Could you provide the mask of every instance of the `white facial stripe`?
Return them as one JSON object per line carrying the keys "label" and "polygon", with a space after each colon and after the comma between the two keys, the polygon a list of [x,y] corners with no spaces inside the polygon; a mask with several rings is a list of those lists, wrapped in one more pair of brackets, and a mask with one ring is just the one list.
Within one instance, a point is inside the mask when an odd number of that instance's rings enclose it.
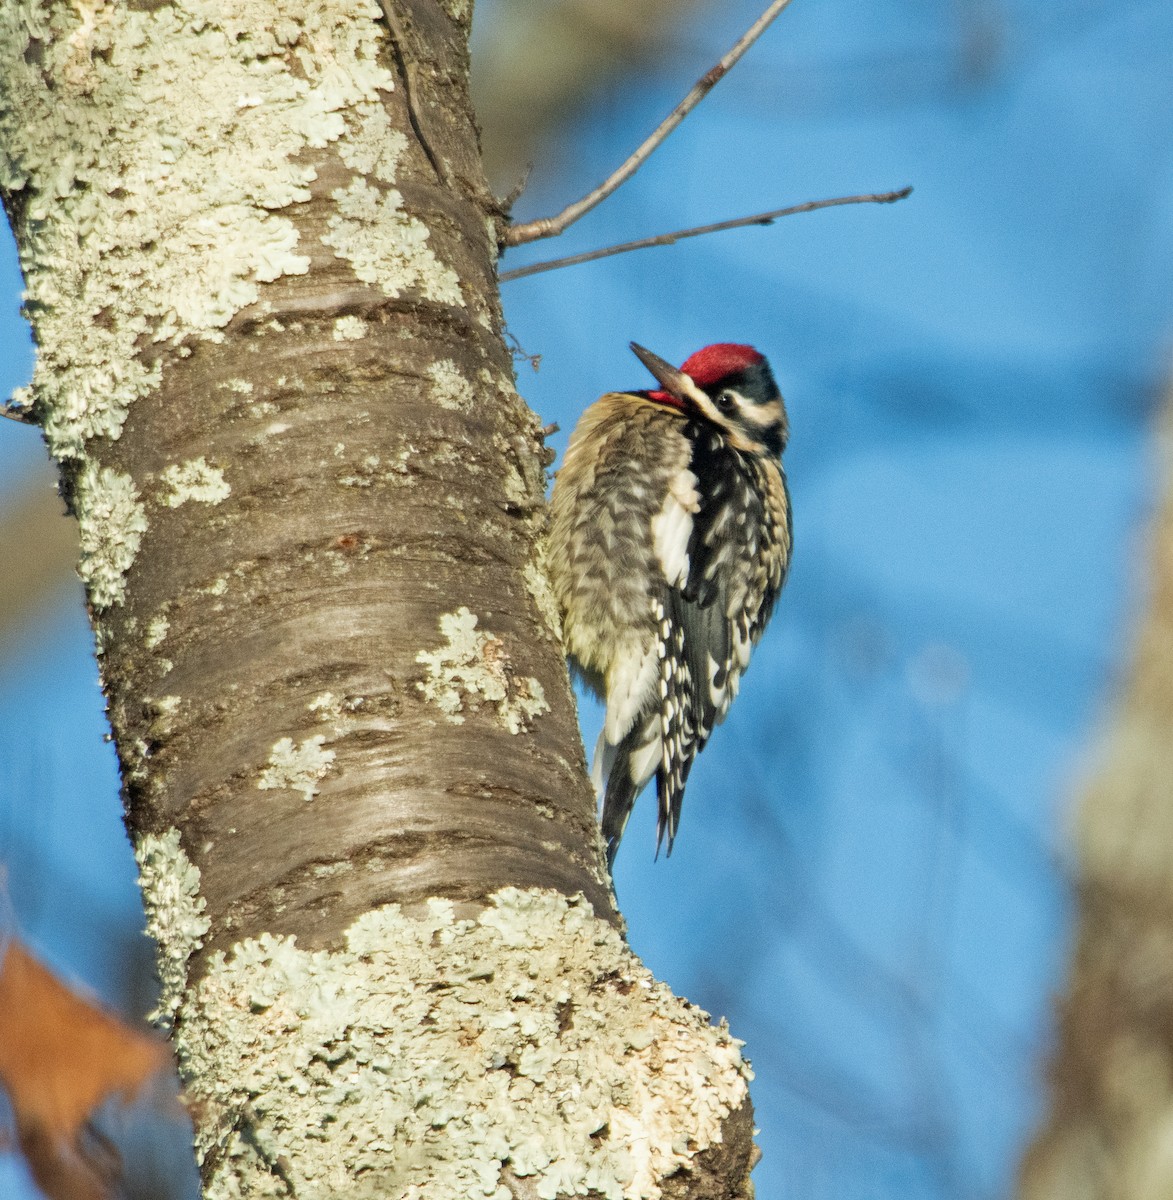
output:
{"label": "white facial stripe", "polygon": [[724,414],[719,411],[709,396],[698,389],[696,395],[692,397],[703,414],[714,423],[723,428],[731,428],[731,414]]}
{"label": "white facial stripe", "polygon": [[747,423],[754,424],[761,428],[773,427],[781,422],[783,414],[781,401],[772,401],[761,405],[743,404],[740,410],[740,415]]}
{"label": "white facial stripe", "polygon": [[712,406],[707,394],[700,389],[688,375],[681,374],[679,380],[679,389],[683,397],[690,399],[700,406],[707,406],[710,410]]}

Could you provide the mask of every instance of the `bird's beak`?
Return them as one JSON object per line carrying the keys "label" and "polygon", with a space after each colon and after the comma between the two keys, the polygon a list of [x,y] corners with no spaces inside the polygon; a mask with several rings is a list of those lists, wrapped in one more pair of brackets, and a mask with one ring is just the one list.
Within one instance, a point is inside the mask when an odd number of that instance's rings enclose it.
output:
{"label": "bird's beak", "polygon": [[636,343],[632,342],[630,348],[665,390],[670,394],[680,400],[687,398],[694,400],[702,394],[689,375],[681,371],[650,351]]}

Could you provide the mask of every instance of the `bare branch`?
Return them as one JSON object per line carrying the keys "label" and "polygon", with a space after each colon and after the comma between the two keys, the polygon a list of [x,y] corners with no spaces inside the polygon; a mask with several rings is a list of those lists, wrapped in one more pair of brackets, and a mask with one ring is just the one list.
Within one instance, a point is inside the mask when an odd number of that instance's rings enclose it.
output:
{"label": "bare branch", "polygon": [[634,174],[645,161],[726,74],[791,0],[773,0],[733,48],[702,76],[672,112],[626,161],[610,176],[592,191],[554,216],[513,225],[504,232],[502,246],[515,246],[559,234],[606,198]]}
{"label": "bare branch", "polygon": [[25,424],[37,424],[31,408],[10,403],[0,403],[0,416]]}
{"label": "bare branch", "polygon": [[907,197],[913,190],[911,185],[898,190],[884,193],[864,194],[810,201],[784,208],[754,215],[671,232],[610,246],[591,251],[533,264],[500,273],[498,281],[502,283],[523,277],[645,248],[672,244],[680,240],[731,229],[757,225],[766,226],[783,217],[843,205],[867,203],[891,203]]}
{"label": "bare branch", "polygon": [[527,188],[530,176],[534,165],[529,162],[520,178],[510,190],[504,198],[499,201],[500,208],[503,213],[509,214],[517,201]]}

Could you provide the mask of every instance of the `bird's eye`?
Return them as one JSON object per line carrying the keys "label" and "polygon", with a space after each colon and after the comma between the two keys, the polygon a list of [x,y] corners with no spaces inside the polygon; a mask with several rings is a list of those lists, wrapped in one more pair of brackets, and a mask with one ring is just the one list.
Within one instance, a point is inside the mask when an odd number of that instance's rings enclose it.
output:
{"label": "bird's eye", "polygon": [[715,402],[716,406],[720,412],[727,414],[733,411],[736,407],[736,398],[735,393],[727,389],[721,391],[716,397]]}

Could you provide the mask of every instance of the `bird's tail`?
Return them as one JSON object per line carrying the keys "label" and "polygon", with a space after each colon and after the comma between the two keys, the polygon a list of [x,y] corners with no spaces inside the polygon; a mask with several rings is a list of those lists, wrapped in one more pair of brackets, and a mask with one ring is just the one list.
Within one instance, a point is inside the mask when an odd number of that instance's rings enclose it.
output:
{"label": "bird's tail", "polygon": [[612,867],[618,847],[638,794],[657,771],[661,758],[661,729],[659,713],[653,713],[640,720],[617,745],[608,743],[602,735],[596,752],[594,775],[603,797],[601,829],[606,847],[608,869]]}
{"label": "bird's tail", "polygon": [[692,749],[690,754],[673,765],[664,764],[658,772],[657,781],[658,810],[656,858],[666,836],[666,856],[670,856],[679,824],[685,785],[697,750]]}

